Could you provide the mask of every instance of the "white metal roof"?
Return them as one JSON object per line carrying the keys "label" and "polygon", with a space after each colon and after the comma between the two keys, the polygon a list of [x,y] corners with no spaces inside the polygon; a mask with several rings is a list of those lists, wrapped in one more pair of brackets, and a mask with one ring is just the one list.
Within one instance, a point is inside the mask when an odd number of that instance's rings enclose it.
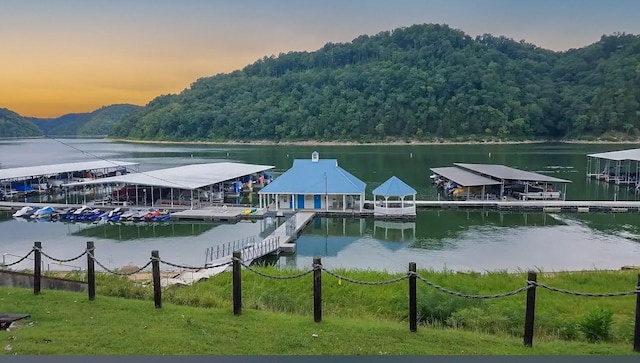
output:
{"label": "white metal roof", "polygon": [[116,183],[139,185],[155,186],[165,188],[188,189],[192,190],[244,176],[260,172],[274,168],[274,166],[224,162],[214,163],[194,164],[177,167],[129,174],[80,182],[65,184],[64,186]]}
{"label": "white metal roof", "polygon": [[0,169],[0,180],[28,178],[40,176],[45,176],[78,171],[117,168],[135,165],[139,163],[128,162],[113,160],[97,160],[99,161],[80,162],[46,165]]}
{"label": "white metal roof", "polygon": [[459,185],[465,187],[483,186],[494,185],[500,185],[501,182],[475,174],[473,173],[457,167],[440,167],[436,168],[430,168],[430,170],[439,175],[454,182]]}
{"label": "white metal roof", "polygon": [[458,163],[454,163],[455,166],[478,173],[484,174],[496,178],[506,180],[516,180],[540,182],[561,183],[570,183],[571,181],[541,174],[517,169],[503,165],[497,164],[480,164]]}
{"label": "white metal roof", "polygon": [[623,150],[607,152],[590,154],[586,156],[591,157],[605,159],[618,161],[627,160],[636,161],[640,161],[640,149],[626,149],[628,150]]}

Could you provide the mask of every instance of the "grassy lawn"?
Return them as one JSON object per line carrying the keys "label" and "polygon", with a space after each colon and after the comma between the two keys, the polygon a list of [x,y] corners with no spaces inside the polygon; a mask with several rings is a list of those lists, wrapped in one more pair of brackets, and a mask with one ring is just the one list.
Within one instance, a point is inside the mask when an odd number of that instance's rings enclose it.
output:
{"label": "grassy lawn", "polygon": [[128,299],[98,295],[95,301],[89,302],[86,294],[46,290],[36,297],[30,289],[0,288],[0,304],[2,312],[29,313],[32,318],[21,321],[17,328],[0,332],[3,354],[34,355],[71,354],[106,355],[215,354],[219,355],[328,354],[372,355],[387,354],[415,355],[430,354],[487,354],[510,355],[533,354],[633,354],[631,345],[627,343],[592,343],[542,339],[534,340],[534,348],[524,348],[520,338],[455,329],[444,329],[420,326],[417,333],[410,333],[407,324],[373,317],[345,317],[327,316],[322,323],[314,323],[312,315],[302,315],[245,308],[241,316],[234,316],[230,308],[207,308],[186,306],[164,303],[162,309],[155,309],[152,301]]}
{"label": "grassy lawn", "polygon": [[[635,313],[635,296],[607,297],[589,297],[569,295],[537,288],[535,333],[537,339],[576,341],[588,341],[588,333],[600,331],[604,341],[632,344]],[[459,298],[439,291],[418,280],[418,310],[420,323],[430,326],[453,328],[520,338],[523,334],[526,292],[504,298],[484,300]],[[323,315],[330,318],[378,319],[396,323],[405,323],[408,315],[408,280],[386,285],[374,286],[353,284],[323,273]],[[309,317],[313,316],[312,274],[296,279],[275,280],[266,278],[244,269],[242,275],[243,304],[246,308],[271,312],[279,312]],[[578,292],[601,293],[633,291],[637,281],[638,271],[590,271],[539,274],[538,282],[554,287]],[[508,292],[525,286],[526,274],[491,273],[483,274],[419,271],[420,275],[435,283],[452,290],[470,294],[492,294]],[[190,286],[175,286],[163,291],[163,301],[185,306],[230,309],[232,305],[231,273],[225,273]],[[129,298],[152,299],[152,289],[149,283],[145,285],[112,275],[98,277],[97,287],[99,294]],[[382,272],[349,270],[336,273],[361,281],[384,281],[401,275]],[[268,275],[294,275],[300,271],[280,270],[272,267],[253,267]],[[606,331],[599,329],[599,321],[607,318],[609,313],[611,321]]]}

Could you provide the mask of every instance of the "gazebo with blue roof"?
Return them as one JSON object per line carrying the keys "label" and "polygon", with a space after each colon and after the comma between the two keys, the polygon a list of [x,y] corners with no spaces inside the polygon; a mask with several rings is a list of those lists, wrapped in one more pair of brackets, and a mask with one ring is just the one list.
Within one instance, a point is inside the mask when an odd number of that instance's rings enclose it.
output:
{"label": "gazebo with blue roof", "polygon": [[[395,176],[393,176],[373,190],[374,204],[374,216],[390,216],[394,217],[409,216],[416,216],[416,208],[415,203],[417,191]],[[405,202],[405,197],[413,195],[413,203]],[[377,195],[384,197],[384,200],[375,201]],[[399,201],[392,200],[390,204],[389,198],[398,198]]]}
{"label": "gazebo with blue roof", "polygon": [[362,212],[365,196],[366,184],[339,166],[336,159],[320,159],[318,152],[314,150],[311,159],[298,159],[294,160],[292,167],[278,177],[258,192],[260,199],[260,208],[264,208],[275,204],[275,211],[284,210],[317,210],[336,211],[357,210]]}

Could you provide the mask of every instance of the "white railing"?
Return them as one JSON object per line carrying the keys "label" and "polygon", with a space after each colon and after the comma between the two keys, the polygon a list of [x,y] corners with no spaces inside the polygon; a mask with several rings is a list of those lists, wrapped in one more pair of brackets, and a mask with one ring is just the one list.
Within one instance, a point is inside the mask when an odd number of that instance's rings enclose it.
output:
{"label": "white railing", "polygon": [[375,205],[374,208],[374,215],[416,215],[416,207],[413,205],[405,207],[386,207]]}

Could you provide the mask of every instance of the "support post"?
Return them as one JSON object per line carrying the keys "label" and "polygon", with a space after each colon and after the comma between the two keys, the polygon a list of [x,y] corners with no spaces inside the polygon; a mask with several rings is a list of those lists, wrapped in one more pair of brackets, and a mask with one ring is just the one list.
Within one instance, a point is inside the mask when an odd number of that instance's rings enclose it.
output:
{"label": "support post", "polygon": [[409,326],[411,332],[417,332],[417,292],[416,283],[417,279],[416,274],[416,262],[410,262],[409,265]]}
{"label": "support post", "polygon": [[313,276],[314,308],[314,322],[322,322],[322,274],[321,257],[314,257],[313,262],[313,270],[314,268]]}
{"label": "support post", "polygon": [[242,306],[241,281],[241,266],[240,261],[242,257],[240,251],[233,251],[233,260],[232,264],[233,270],[232,274],[233,278],[233,307],[234,315],[241,315]]}
{"label": "support post", "polygon": [[152,262],[152,272],[153,280],[154,298],[155,308],[159,309],[162,305],[161,296],[161,287],[160,272],[160,268],[159,264],[160,262],[159,253],[156,249],[151,252]]}
{"label": "support post", "polygon": [[41,267],[42,267],[41,253],[42,243],[37,240],[34,244],[34,294],[39,296],[41,289],[41,277],[42,271]]}
{"label": "support post", "polygon": [[95,281],[95,263],[94,258],[95,254],[94,253],[95,249],[93,241],[87,241],[86,245],[87,253],[87,273],[88,293],[88,297],[90,301],[95,300],[95,294],[96,290]]}
{"label": "support post", "polygon": [[636,310],[635,319],[634,340],[634,352],[640,352],[640,274],[638,274],[636,289]]}
{"label": "support post", "polygon": [[530,285],[529,289],[527,290],[526,303],[525,322],[524,329],[524,345],[527,347],[531,347],[533,342],[534,329],[535,313],[536,285],[533,283],[537,282],[537,273],[533,272],[529,272],[527,278],[527,284]]}

